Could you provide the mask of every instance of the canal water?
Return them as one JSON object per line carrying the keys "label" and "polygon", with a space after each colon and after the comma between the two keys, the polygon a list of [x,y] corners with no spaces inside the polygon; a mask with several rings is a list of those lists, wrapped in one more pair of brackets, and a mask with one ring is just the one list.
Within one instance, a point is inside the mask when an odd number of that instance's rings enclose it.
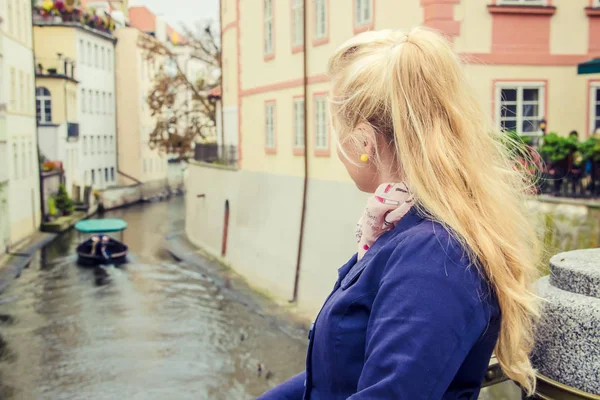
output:
{"label": "canal water", "polygon": [[[108,268],[106,273],[77,266],[74,254],[78,238],[75,232],[65,234],[37,253],[29,266],[0,296],[0,399],[66,399],[180,399],[249,400],[303,369],[306,346],[306,332],[295,322],[283,317],[273,306],[255,307],[269,302],[250,298],[248,292],[232,295],[209,271],[174,261],[162,248],[164,236],[182,231],[184,214],[183,199],[179,198],[167,202],[141,205],[107,213],[106,217],[121,217],[130,224],[122,239],[130,246],[131,260],[124,268]],[[513,385],[505,383],[483,392],[480,399],[499,400],[520,399]]]}

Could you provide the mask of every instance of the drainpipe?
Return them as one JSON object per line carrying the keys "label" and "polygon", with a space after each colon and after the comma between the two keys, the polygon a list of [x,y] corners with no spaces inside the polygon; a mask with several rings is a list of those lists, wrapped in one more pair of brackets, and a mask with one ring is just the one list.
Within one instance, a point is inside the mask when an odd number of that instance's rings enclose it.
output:
{"label": "drainpipe", "polygon": [[[39,228],[41,231],[41,227],[44,222],[44,191],[43,180],[40,167],[40,153],[38,129],[37,120],[37,113],[36,116],[36,130],[35,134],[36,144],[36,150],[37,158],[36,163],[38,171],[38,184],[39,188],[40,208],[40,223]],[[37,67],[35,55],[35,47],[34,22],[33,11],[31,11],[31,21],[30,25],[31,29],[31,37],[32,55],[34,70],[34,80],[33,91],[34,99],[36,99],[36,81],[37,83],[36,75]],[[35,215],[33,215],[34,223],[35,226]]]}
{"label": "drainpipe", "polygon": [[308,117],[307,113],[308,97],[307,66],[308,59],[307,54],[307,0],[303,0],[303,81],[304,109],[304,172],[303,191],[301,215],[299,238],[298,246],[297,259],[292,300],[289,302],[293,303],[297,302],[302,254],[303,242],[306,214],[308,179],[309,163],[308,154]]}

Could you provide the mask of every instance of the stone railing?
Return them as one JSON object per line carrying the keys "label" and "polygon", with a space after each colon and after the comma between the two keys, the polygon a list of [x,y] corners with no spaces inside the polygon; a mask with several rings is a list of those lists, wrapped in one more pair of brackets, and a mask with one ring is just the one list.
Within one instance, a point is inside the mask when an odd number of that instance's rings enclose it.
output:
{"label": "stone railing", "polygon": [[600,399],[600,249],[589,249],[559,253],[550,259],[550,274],[537,282],[537,292],[544,300],[543,316],[537,328],[535,349],[532,355],[532,360],[540,375],[538,387],[539,399]]}

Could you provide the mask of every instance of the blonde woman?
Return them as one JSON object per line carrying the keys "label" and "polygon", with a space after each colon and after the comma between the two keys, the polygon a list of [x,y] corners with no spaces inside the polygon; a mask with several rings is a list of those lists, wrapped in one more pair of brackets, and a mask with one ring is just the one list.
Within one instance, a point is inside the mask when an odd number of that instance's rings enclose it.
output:
{"label": "blonde woman", "polygon": [[417,28],[409,33],[394,31],[367,32],[353,38],[340,47],[329,61],[332,121],[339,138],[338,154],[360,191],[373,193],[357,226],[357,253],[339,271],[339,278],[310,331],[306,371],[262,395],[260,399],[318,400],[355,399],[476,399],[493,349],[505,373],[531,394],[536,378],[528,357],[532,344],[532,326],[539,307],[531,290],[538,260],[536,235],[522,211],[521,194],[526,191],[525,181],[492,131],[467,84],[461,64],[446,40],[437,33]]}

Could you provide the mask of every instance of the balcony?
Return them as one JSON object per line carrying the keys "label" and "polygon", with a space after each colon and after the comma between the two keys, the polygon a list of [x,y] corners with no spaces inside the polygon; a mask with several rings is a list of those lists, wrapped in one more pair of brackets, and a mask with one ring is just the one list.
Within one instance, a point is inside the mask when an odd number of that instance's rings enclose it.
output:
{"label": "balcony", "polygon": [[234,166],[237,164],[237,147],[233,145],[203,144],[196,144],[194,151],[194,160],[202,162],[216,164]]}
{"label": "balcony", "polygon": [[79,136],[79,125],[78,123],[74,123],[68,122],[67,125],[67,139],[77,139]]}

